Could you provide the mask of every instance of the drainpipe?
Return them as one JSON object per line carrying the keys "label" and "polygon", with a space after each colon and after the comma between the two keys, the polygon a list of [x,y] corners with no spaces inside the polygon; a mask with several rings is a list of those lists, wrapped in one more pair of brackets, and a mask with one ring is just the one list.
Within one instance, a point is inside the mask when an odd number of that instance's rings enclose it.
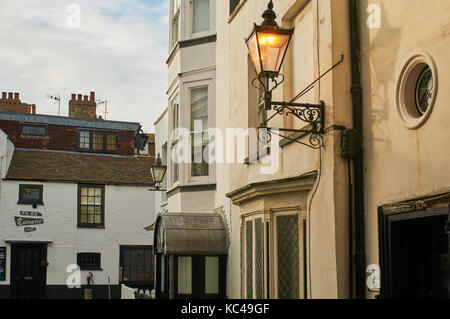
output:
{"label": "drainpipe", "polygon": [[358,16],[357,0],[349,0],[350,43],[351,47],[351,68],[352,82],[351,91],[353,111],[353,128],[357,136],[357,155],[354,161],[354,169],[355,211],[354,217],[355,221],[355,276],[356,292],[355,297],[358,299],[366,299],[365,274],[366,259],[365,252],[365,220],[364,215],[365,211],[364,202],[364,184],[363,149],[362,145],[363,139],[363,124],[362,101],[362,87],[361,83],[358,28],[358,23],[357,14]]}

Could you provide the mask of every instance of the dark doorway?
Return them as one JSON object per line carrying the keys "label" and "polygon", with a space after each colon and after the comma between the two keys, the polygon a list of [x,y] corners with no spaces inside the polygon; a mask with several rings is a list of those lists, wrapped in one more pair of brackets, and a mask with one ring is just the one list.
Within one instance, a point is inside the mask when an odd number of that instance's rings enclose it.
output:
{"label": "dark doorway", "polygon": [[47,260],[47,244],[12,244],[11,249],[11,297],[21,299],[39,299],[45,297],[46,274]]}
{"label": "dark doorway", "polygon": [[449,218],[448,208],[438,210],[405,212],[405,213],[390,214],[382,211],[380,215],[381,219],[381,233],[380,252],[382,279],[382,294],[383,298],[402,299],[439,299],[448,298],[449,246],[449,236],[446,229]]}

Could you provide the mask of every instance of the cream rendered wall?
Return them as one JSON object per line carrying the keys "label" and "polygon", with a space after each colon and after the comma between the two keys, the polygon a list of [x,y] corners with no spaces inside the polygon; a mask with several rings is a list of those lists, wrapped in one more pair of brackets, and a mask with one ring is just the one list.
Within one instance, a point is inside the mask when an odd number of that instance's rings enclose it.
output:
{"label": "cream rendered wall", "polygon": [[[47,183],[8,181],[2,181],[0,209],[0,246],[7,246],[7,281],[0,284],[10,284],[9,274],[11,269],[9,265],[11,249],[10,244],[6,244],[4,240],[53,241],[48,246],[48,254],[47,285],[65,285],[67,277],[66,269],[69,264],[76,264],[76,252],[101,252],[101,263],[102,271],[92,271],[94,276],[94,284],[101,285],[108,284],[108,275],[112,285],[117,285],[119,281],[119,245],[153,245],[153,233],[142,229],[154,222],[155,216],[154,210],[155,204],[153,192],[149,192],[147,187],[115,186],[105,186],[105,229],[93,229],[77,228],[77,184],[67,183]],[[44,205],[39,205],[37,209],[33,209],[30,205],[17,205],[19,189],[19,184],[43,184]],[[34,211],[42,213],[45,224],[35,226],[36,232],[25,233],[22,227],[17,227],[14,220],[14,216],[19,216],[20,211]],[[81,280],[84,285],[88,271],[82,271]]]}
{"label": "cream rendered wall", "polygon": [[[340,154],[340,133],[335,131],[325,135],[325,148],[322,154],[322,174],[320,183],[311,208],[311,254],[312,298],[339,298],[346,297],[348,293],[347,222],[347,187],[345,163]],[[351,127],[350,72],[350,65],[348,35],[348,14],[347,1],[318,1],[312,0],[309,19],[313,21],[314,30],[304,45],[312,50],[304,53],[300,44],[292,53],[299,56],[307,54],[314,63],[314,69],[306,69],[315,74],[304,74],[308,78],[313,79],[337,62],[343,53],[346,57],[344,62],[316,86],[310,96],[302,102],[318,103],[320,99],[326,101],[326,126],[339,125]],[[218,92],[223,98],[218,99],[218,117],[230,127],[248,127],[248,81],[247,50],[244,40],[250,35],[254,22],[261,23],[261,13],[266,9],[267,1],[247,0],[230,23],[225,24],[223,12],[218,25],[218,38],[228,42],[229,50],[223,49],[217,51],[218,69]],[[248,165],[234,164],[227,165],[227,170],[218,169],[221,182],[216,197],[217,206],[222,205],[226,207],[228,203],[220,198],[228,191],[237,189],[250,183],[297,176],[319,169],[319,151],[314,151],[297,144],[291,144],[280,151],[280,169],[272,175],[262,175],[259,164]],[[230,298],[241,298],[240,275],[240,218],[241,210],[233,204],[227,211],[230,216],[232,236],[230,253],[228,291]],[[275,2],[275,10],[278,16],[278,24],[287,25],[297,18],[308,1],[287,0]],[[288,99],[298,93],[285,85],[274,92],[274,100]],[[280,127],[284,124],[282,118],[278,117],[270,125],[274,127]],[[288,74],[291,67],[288,61],[282,72]],[[294,128],[301,128],[294,122]],[[293,88],[301,87],[301,82]],[[305,83],[309,81],[298,79]],[[229,73],[225,71],[229,66]]]}
{"label": "cream rendered wall", "polygon": [[[448,55],[450,44],[449,1],[443,0],[422,1],[418,0],[404,0],[390,1],[386,0],[372,1],[363,0],[360,6],[362,75],[364,100],[363,104],[365,128],[364,135],[365,167],[367,172],[365,178],[367,264],[379,264],[378,247],[378,236],[377,207],[386,204],[448,192],[450,188],[450,132],[448,128],[450,92],[447,85],[450,81],[450,62]],[[416,51],[426,51],[434,60],[437,68],[439,85],[436,103],[429,119],[423,126],[415,130],[410,130],[405,127],[397,112],[395,98],[397,81],[405,60]],[[381,8],[381,28],[368,28],[365,22],[370,16],[366,11],[368,5],[375,3]],[[375,293],[369,293],[369,297],[374,297]]]}

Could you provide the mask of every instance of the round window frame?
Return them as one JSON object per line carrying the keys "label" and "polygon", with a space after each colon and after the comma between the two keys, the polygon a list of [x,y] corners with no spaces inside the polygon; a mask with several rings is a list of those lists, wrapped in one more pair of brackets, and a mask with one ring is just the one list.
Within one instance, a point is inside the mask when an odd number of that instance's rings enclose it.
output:
{"label": "round window frame", "polygon": [[[433,110],[437,96],[438,90],[438,75],[435,63],[432,57],[427,52],[416,52],[406,60],[400,73],[397,84],[396,93],[397,110],[402,121],[405,127],[411,130],[420,128],[429,118]],[[416,89],[419,78],[426,67],[430,67],[433,78],[433,93],[427,110],[422,115],[418,113],[416,106]]]}

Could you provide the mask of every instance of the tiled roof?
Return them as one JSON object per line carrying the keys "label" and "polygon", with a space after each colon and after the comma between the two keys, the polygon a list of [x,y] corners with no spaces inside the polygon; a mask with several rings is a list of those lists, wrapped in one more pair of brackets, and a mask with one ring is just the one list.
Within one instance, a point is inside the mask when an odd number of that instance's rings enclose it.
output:
{"label": "tiled roof", "polygon": [[6,178],[7,179],[23,180],[46,181],[60,181],[114,184],[143,185],[153,185],[150,173],[150,167],[154,161],[154,157],[134,157],[114,156],[60,152],[43,151],[35,150],[19,150],[15,149],[13,157]]}

